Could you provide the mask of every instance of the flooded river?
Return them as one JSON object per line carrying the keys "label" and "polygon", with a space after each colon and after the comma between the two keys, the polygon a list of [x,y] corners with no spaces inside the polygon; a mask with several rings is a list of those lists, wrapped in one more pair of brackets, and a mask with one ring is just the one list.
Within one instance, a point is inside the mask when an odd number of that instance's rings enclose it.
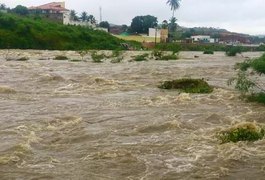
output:
{"label": "flooded river", "polygon": [[[23,180],[43,179],[104,180],[111,179],[145,180],[168,179],[176,180],[181,179],[246,179],[257,180],[265,178],[265,140],[248,143],[243,142],[222,144],[216,137],[217,132],[237,122],[247,121],[265,123],[265,107],[254,103],[246,103],[239,98],[239,93],[227,85],[227,80],[236,74],[233,66],[237,62],[241,62],[247,57],[259,57],[261,53],[249,53],[233,57],[227,57],[221,52],[210,55],[204,55],[200,52],[180,52],[181,59],[176,61],[163,61],[129,62],[130,57],[135,52],[128,52],[124,60],[120,63],[112,63],[108,60],[102,63],[93,63],[91,59],[87,58],[87,62],[74,62],[50,60],[56,55],[65,55],[74,59],[80,57],[74,52],[44,51],[20,51],[14,50],[9,52],[2,50],[0,54],[0,165],[0,179]],[[210,94],[189,94],[157,89],[162,80],[171,80],[184,77],[203,78],[211,85],[215,87],[214,92]],[[31,58],[27,61],[5,61],[6,56],[10,57],[25,56]],[[198,58],[193,57],[198,54]]]}

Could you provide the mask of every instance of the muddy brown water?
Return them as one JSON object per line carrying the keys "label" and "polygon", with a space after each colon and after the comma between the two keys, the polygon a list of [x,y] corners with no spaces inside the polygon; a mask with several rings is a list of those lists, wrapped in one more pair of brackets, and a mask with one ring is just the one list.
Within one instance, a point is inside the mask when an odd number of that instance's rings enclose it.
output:
{"label": "muddy brown water", "polygon": [[[114,64],[107,60],[102,63],[93,63],[89,57],[84,57],[88,62],[80,62],[58,61],[51,60],[55,55],[62,54],[75,59],[80,57],[76,52],[44,51],[26,51],[14,50],[8,51],[0,50],[0,143],[0,179],[17,179],[21,180],[46,179],[93,179],[97,180],[114,179],[148,180],[155,179],[265,179],[265,140],[248,143],[244,142],[221,144],[216,137],[216,133],[234,123],[246,121],[265,123],[265,107],[254,103],[246,103],[239,99],[239,93],[227,85],[227,80],[236,74],[233,67],[236,62],[241,62],[247,57],[259,57],[261,53],[248,53],[234,57],[227,57],[221,52],[210,55],[204,55],[200,52],[180,52],[181,59],[177,61],[165,61],[129,62],[130,56],[138,52],[126,52],[123,62]],[[203,78],[211,85],[215,87],[214,92],[210,94],[189,94],[163,90],[157,88],[161,81],[175,79],[184,77]],[[31,60],[23,62],[4,60],[7,56],[11,59],[20,56],[27,56]],[[200,58],[193,58],[196,54]]]}

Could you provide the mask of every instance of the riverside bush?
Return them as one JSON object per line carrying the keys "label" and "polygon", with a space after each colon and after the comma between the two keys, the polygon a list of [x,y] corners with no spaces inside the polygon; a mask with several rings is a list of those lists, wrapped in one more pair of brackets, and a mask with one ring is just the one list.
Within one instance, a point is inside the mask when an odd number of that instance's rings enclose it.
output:
{"label": "riverside bush", "polygon": [[169,81],[164,81],[160,86],[159,84],[159,88],[164,89],[178,89],[187,93],[210,93],[214,90],[213,89],[207,82],[202,79],[179,79],[175,80]]}

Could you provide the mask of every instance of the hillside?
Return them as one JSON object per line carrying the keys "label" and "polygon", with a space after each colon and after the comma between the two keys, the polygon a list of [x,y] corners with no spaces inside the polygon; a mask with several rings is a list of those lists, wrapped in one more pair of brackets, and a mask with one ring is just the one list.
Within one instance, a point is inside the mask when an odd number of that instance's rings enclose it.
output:
{"label": "hillside", "polygon": [[125,42],[107,33],[102,31],[94,30],[88,28],[75,26],[67,26],[60,24],[41,19],[40,17],[23,17],[11,14],[0,13],[0,48],[3,49],[8,48],[17,49],[32,49],[65,50],[95,49],[116,49],[121,48],[120,43]]}

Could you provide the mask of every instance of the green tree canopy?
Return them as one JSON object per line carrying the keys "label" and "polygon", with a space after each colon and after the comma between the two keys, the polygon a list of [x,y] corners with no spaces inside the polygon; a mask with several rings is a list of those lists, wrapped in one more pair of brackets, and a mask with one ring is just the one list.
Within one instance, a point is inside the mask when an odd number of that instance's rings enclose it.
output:
{"label": "green tree canopy", "polygon": [[27,7],[20,5],[16,6],[13,10],[12,8],[12,12],[13,12],[20,15],[27,15],[29,12]]}
{"label": "green tree canopy", "polygon": [[108,22],[109,21],[102,21],[101,23],[100,21],[99,27],[105,28],[109,29],[110,25]]}
{"label": "green tree canopy", "polygon": [[148,33],[148,29],[150,28],[154,28],[157,24],[158,20],[157,22],[157,17],[151,16],[152,15],[148,15],[144,16],[137,16],[132,19],[131,27],[131,31],[135,33]]}
{"label": "green tree canopy", "polygon": [[88,17],[87,12],[86,13],[85,11],[81,13],[81,17],[80,17],[82,21],[83,22],[87,21]]}

